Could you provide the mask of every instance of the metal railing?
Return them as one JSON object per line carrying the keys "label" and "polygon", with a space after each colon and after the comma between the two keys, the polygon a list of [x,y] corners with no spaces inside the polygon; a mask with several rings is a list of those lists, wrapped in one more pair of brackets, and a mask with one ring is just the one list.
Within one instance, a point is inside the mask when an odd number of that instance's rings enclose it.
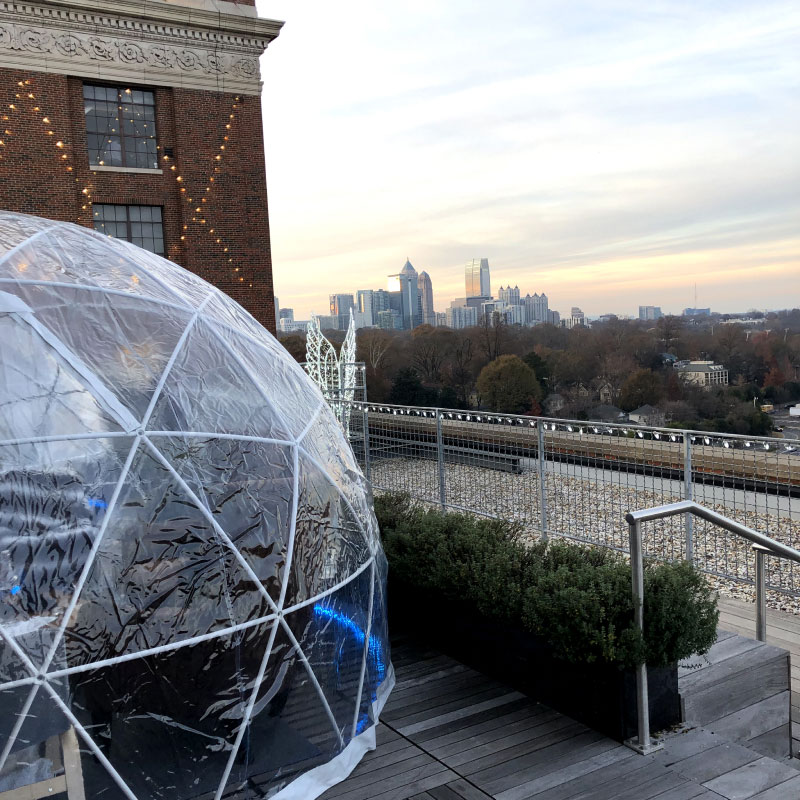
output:
{"label": "metal railing", "polygon": [[[631,564],[633,601],[636,626],[643,632],[644,580],[644,565],[641,524],[645,522],[664,519],[678,515],[695,516],[750,542],[756,555],[756,634],[760,641],[766,641],[766,596],[764,568],[764,556],[769,554],[800,564],[800,551],[768,537],[755,530],[702,506],[691,500],[683,501],[630,512],[624,516],[629,528],[629,547]],[[652,742],[650,738],[649,707],[646,663],[636,668],[638,740],[628,742],[629,746],[641,753],[649,753],[661,746]]]}
{"label": "metal railing", "polygon": [[[630,508],[693,500],[751,529],[767,531],[773,539],[790,546],[800,542],[800,443],[777,439],[633,425],[358,402],[346,403],[332,399],[334,407],[350,409],[349,434],[354,452],[374,491],[405,491],[417,500],[447,509],[512,520],[520,524],[532,538],[562,537],[628,552],[629,544],[624,515]],[[740,538],[704,519],[683,518],[666,521],[646,543],[645,555],[666,560],[687,560],[713,577],[718,588],[752,591],[758,579],[749,549]],[[800,566],[765,553],[765,581],[772,602],[779,599],[775,593],[800,596]]]}

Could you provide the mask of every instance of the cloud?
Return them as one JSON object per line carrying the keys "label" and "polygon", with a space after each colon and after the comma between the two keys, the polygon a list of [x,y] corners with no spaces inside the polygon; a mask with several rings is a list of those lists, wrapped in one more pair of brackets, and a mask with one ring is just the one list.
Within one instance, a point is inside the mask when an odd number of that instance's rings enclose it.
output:
{"label": "cloud", "polygon": [[[463,263],[477,255],[491,258],[494,287],[511,280],[524,291],[545,291],[564,308],[579,304],[589,313],[634,311],[639,302],[686,305],[675,288],[701,269],[707,304],[720,308],[785,305],[788,284],[800,277],[800,150],[795,139],[800,122],[799,8],[787,2],[632,3],[499,2],[489,14],[484,3],[449,0],[392,5],[361,2],[291,4],[259,1],[261,15],[288,19],[283,32],[263,58],[265,129],[276,294],[300,316],[326,307],[329,292],[381,287],[407,256],[432,276],[437,309],[463,292]],[[586,283],[613,266],[614,281]]]}

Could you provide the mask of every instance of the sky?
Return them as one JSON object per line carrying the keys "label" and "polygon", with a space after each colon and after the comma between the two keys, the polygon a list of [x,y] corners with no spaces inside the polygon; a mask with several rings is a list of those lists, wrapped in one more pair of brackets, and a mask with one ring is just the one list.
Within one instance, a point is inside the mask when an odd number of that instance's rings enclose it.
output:
{"label": "sky", "polygon": [[524,293],[546,292],[552,309],[636,315],[639,304],[660,305],[669,314],[696,303],[720,311],[800,306],[800,5],[794,0],[668,0],[596,0],[480,0],[372,0],[257,0],[259,15],[287,22],[262,58],[263,102],[274,285],[282,307],[294,307],[296,320],[327,313],[329,293],[386,287],[386,276],[399,271],[407,259],[431,276],[437,311],[464,294],[464,264],[474,258],[489,258],[493,293],[510,282]]}

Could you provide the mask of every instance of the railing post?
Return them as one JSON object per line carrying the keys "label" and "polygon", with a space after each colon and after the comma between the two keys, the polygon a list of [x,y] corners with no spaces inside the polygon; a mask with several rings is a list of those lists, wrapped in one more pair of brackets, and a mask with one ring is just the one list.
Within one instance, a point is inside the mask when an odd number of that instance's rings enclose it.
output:
{"label": "railing post", "polygon": [[545,542],[548,538],[547,521],[547,487],[545,451],[544,452],[545,442],[543,422],[540,418],[537,422],[538,444],[538,464],[540,499],[540,527],[541,539]]}
{"label": "railing post", "polygon": [[765,565],[766,557],[770,552],[770,550],[755,543],[752,548],[755,553],[756,563],[755,581],[756,603],[756,637],[758,641],[766,642],[767,619],[766,618],[766,588]]}
{"label": "railing post", "polygon": [[[693,500],[692,455],[691,435],[685,430],[683,433],[684,457],[684,500]],[[685,545],[686,559],[690,564],[694,564],[693,516],[692,514],[684,514],[685,534]]]}
{"label": "railing post", "polygon": [[369,419],[368,406],[366,403],[362,406],[363,416],[362,428],[364,447],[364,463],[365,465],[364,472],[367,482],[371,484],[370,446],[369,439]]}
{"label": "railing post", "polygon": [[[646,754],[661,748],[662,745],[651,743],[650,736],[649,704],[646,662],[636,666],[636,685],[637,707],[638,737],[636,741],[632,740],[625,741],[627,745],[641,754]],[[643,635],[643,594],[644,590],[643,581],[643,559],[641,535],[641,523],[637,520],[629,523],[629,541],[632,581],[632,593],[634,609],[634,620],[636,626]]]}
{"label": "railing post", "polygon": [[438,472],[439,499],[442,510],[446,510],[446,494],[445,473],[444,448],[442,430],[442,417],[440,409],[436,408],[434,412],[436,416],[436,433]]}

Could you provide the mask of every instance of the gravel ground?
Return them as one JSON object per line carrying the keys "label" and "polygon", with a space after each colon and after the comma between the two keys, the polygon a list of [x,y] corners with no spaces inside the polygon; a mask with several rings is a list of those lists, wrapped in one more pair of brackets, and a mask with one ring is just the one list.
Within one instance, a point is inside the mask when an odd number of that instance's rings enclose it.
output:
{"label": "gravel ground", "polygon": [[[603,480],[549,473],[546,482],[548,533],[552,536],[563,536],[627,550],[628,528],[623,517],[628,510],[650,507],[682,499],[672,492],[676,483],[655,478],[645,481],[645,488],[626,485],[628,477],[625,473],[606,472]],[[538,474],[534,471],[515,474],[462,465],[446,464],[445,468],[446,502],[450,506],[520,521],[530,531],[531,541],[540,536],[540,488]],[[754,586],[743,581],[754,579],[754,555],[747,540],[693,518],[694,558],[696,565],[707,572],[709,581],[722,595],[754,601]],[[391,459],[371,464],[371,479],[376,489],[407,491],[419,499],[439,504],[438,467],[436,461],[419,459]],[[758,509],[759,496],[751,493],[748,500],[730,504],[702,502],[722,514],[790,546],[800,549],[800,520]],[[790,592],[800,593],[800,565],[770,556],[767,560],[767,582],[781,591],[768,591],[768,605],[772,608],[800,614],[800,598]],[[650,555],[666,558],[685,558],[686,526],[683,518],[673,517],[644,525],[643,529],[645,552]]]}

